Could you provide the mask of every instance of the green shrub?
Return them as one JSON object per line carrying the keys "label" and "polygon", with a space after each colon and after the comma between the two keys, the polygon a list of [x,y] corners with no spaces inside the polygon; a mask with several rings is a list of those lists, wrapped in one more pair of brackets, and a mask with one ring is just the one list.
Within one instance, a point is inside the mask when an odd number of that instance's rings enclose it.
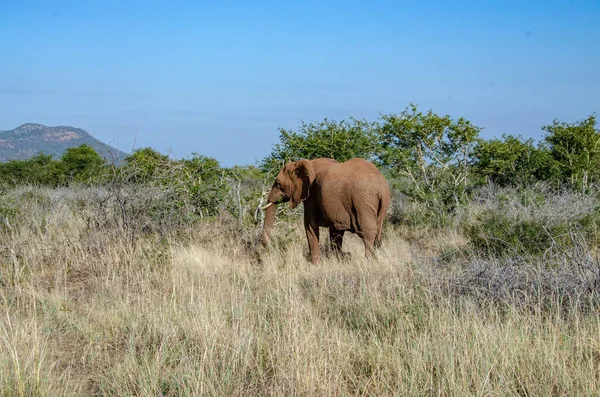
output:
{"label": "green shrub", "polygon": [[396,188],[412,199],[427,204],[436,210],[451,210],[468,201],[469,192],[473,185],[473,180],[469,163],[481,129],[463,118],[453,120],[449,115],[441,116],[430,110],[426,113],[419,112],[416,105],[412,104],[398,115],[382,115],[383,124],[378,127],[378,133],[381,144],[379,155],[379,161],[382,166],[389,168],[396,178],[403,177],[402,183],[395,184]]}
{"label": "green shrub", "polygon": [[51,155],[40,154],[27,160],[14,160],[4,163],[0,163],[0,185],[11,187],[30,184],[54,187],[67,185],[72,182],[81,183],[89,183],[92,179],[97,182],[104,171],[105,161],[92,147],[84,144],[78,147],[68,148],[59,160],[53,159]]}
{"label": "green shrub", "polygon": [[532,139],[524,140],[521,136],[503,135],[501,139],[480,140],[474,150],[473,163],[474,171],[485,178],[487,182],[491,182],[500,186],[528,186],[538,181],[552,179],[553,165],[550,153],[545,147],[535,147]]}
{"label": "green shrub", "polygon": [[164,155],[149,147],[133,150],[133,153],[125,158],[125,162],[119,171],[126,179],[127,182],[144,183],[154,180],[159,179],[164,168],[169,166],[170,160],[168,156]]}
{"label": "green shrub", "polygon": [[40,154],[27,160],[14,160],[3,163],[0,163],[0,185],[11,187],[27,184],[35,184],[49,186],[58,186],[64,179],[64,171],[61,166],[61,162],[53,159],[50,155]]}
{"label": "green shrub", "polygon": [[370,123],[352,118],[348,121],[344,120],[340,122],[325,120],[318,123],[302,123],[298,132],[290,131],[280,128],[279,143],[275,144],[272,153],[262,160],[261,165],[262,170],[274,176],[286,162],[302,159],[333,158],[340,162],[353,158],[358,157],[370,160],[374,159],[378,152],[378,141],[375,132],[375,125]]}
{"label": "green shrub", "polygon": [[89,181],[92,177],[96,177],[100,174],[105,163],[104,159],[90,146],[85,144],[78,147],[72,148],[68,148],[62,156],[60,162],[60,166],[62,170],[63,178],[67,183],[71,181],[82,182],[84,183]]}
{"label": "green shrub", "polygon": [[582,239],[589,248],[597,246],[600,241],[600,205],[594,197],[567,191],[557,193],[550,191],[537,191],[533,189],[505,189],[496,192],[492,197],[488,197],[482,205],[474,204],[472,212],[466,216],[462,223],[463,230],[475,252],[488,257],[504,257],[518,255],[541,255],[570,248],[574,243],[574,238]]}
{"label": "green shrub", "polygon": [[172,210],[183,210],[182,216],[192,214],[200,217],[217,215],[221,209],[226,209],[229,196],[230,187],[223,170],[216,159],[194,153],[188,159],[174,160],[150,148],[137,149],[132,155],[126,157],[126,163],[115,172],[109,183],[113,184],[146,186],[166,192],[172,199]]}
{"label": "green shrub", "polygon": [[584,120],[574,123],[567,123],[554,120],[552,125],[542,127],[547,133],[544,139],[551,156],[555,163],[559,181],[582,191],[589,191],[592,184],[600,181],[600,130],[596,129],[596,119],[594,114]]}

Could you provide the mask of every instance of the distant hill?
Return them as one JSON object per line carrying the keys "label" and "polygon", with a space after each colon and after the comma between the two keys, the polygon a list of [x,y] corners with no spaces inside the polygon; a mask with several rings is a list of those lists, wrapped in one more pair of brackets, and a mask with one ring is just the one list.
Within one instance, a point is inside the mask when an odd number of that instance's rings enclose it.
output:
{"label": "distant hill", "polygon": [[4,131],[0,131],[0,162],[12,160],[26,160],[41,153],[48,154],[56,158],[60,158],[67,148],[76,147],[84,144],[88,144],[109,162],[119,162],[124,159],[127,154],[101,142],[82,129],[66,126],[60,126],[50,127],[39,124],[28,123],[20,126],[12,130]]}

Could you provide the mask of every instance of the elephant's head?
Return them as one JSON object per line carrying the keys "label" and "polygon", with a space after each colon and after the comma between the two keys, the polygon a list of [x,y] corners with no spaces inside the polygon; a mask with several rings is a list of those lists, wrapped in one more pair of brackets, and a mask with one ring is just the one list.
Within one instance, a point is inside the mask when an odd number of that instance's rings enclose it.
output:
{"label": "elephant's head", "polygon": [[315,170],[312,162],[306,159],[288,163],[280,170],[268,195],[267,204],[261,208],[266,211],[261,244],[266,245],[268,242],[270,233],[272,229],[276,212],[276,204],[289,201],[292,210],[309,197],[310,188],[315,178]]}

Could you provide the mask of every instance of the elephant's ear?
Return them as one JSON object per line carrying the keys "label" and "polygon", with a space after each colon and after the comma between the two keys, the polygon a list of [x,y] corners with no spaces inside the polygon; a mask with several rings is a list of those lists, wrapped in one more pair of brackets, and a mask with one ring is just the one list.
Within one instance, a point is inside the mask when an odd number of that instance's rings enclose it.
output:
{"label": "elephant's ear", "polygon": [[303,159],[296,162],[294,170],[293,189],[290,200],[290,208],[293,209],[309,197],[310,188],[315,178],[315,172],[312,163],[308,160]]}

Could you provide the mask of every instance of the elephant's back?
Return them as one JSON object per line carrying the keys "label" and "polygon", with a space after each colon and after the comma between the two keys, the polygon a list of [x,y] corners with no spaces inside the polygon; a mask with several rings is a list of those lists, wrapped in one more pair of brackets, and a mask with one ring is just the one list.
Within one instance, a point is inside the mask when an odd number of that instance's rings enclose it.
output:
{"label": "elephant's back", "polygon": [[331,169],[336,178],[340,178],[346,180],[351,191],[365,193],[372,193],[376,191],[384,195],[387,189],[389,195],[389,188],[383,175],[377,167],[372,163],[361,158],[354,158],[345,162],[334,165]]}
{"label": "elephant's back", "polygon": [[320,178],[321,185],[328,190],[337,191],[345,189],[375,190],[377,186],[383,186],[387,187],[387,182],[382,174],[374,164],[361,158],[354,158],[342,163],[337,163],[332,165],[324,171]]}
{"label": "elephant's back", "polygon": [[381,201],[389,201],[389,188],[385,179],[376,166],[366,160],[357,158],[333,165],[320,178],[319,188],[323,213],[336,224],[349,223],[356,221],[349,218],[359,210],[377,214]]}

